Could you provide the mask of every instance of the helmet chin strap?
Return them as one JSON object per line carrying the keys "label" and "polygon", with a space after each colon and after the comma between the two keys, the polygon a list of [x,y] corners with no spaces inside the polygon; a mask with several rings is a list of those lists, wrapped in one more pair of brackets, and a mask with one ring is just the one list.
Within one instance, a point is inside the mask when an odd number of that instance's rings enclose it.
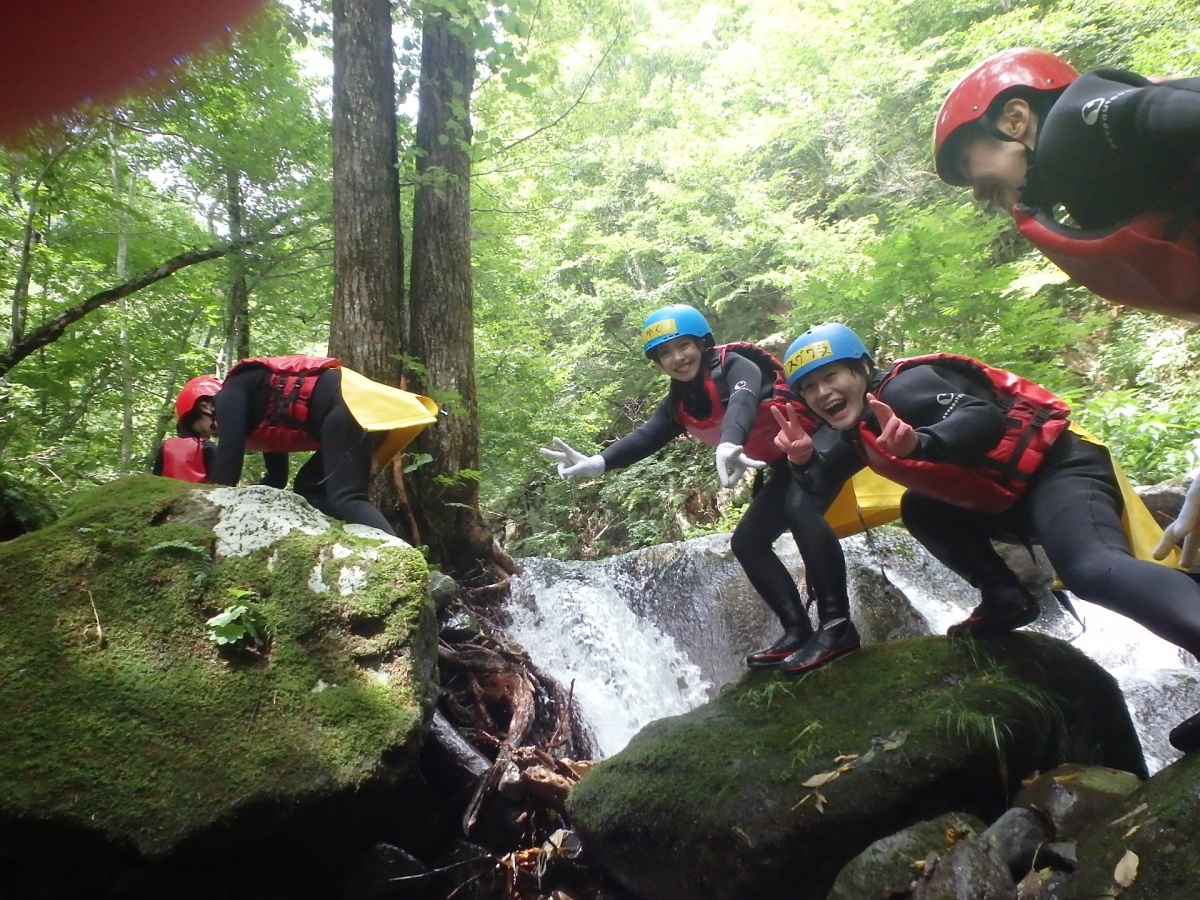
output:
{"label": "helmet chin strap", "polygon": [[1027,167],[1032,167],[1035,159],[1035,151],[1018,138],[1005,131],[986,115],[980,117],[978,121],[979,126],[985,133],[1002,141],[1019,143],[1023,145],[1025,150]]}

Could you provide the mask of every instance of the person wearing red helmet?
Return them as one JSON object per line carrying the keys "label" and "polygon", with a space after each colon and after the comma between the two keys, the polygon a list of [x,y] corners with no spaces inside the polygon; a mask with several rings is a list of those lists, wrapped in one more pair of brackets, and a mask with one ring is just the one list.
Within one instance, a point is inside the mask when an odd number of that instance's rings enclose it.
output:
{"label": "person wearing red helmet", "polygon": [[213,399],[222,386],[220,379],[206,375],[191,379],[180,392],[175,402],[177,436],[166,440],[156,449],[152,465],[153,474],[196,483],[206,483],[215,448],[211,441],[217,434],[213,403]]}
{"label": "person wearing red helmet", "polygon": [[[953,88],[941,108],[933,131],[936,172],[946,183],[972,187],[975,197],[1011,213],[1021,231],[1043,254],[1084,286],[1110,301],[1200,322],[1200,78],[1153,79],[1117,69],[1098,69],[1081,75],[1065,61],[1045,50],[1022,48],[1000,52],[969,71]],[[1191,569],[1200,559],[1200,478],[1194,478],[1179,517],[1166,528],[1155,557],[1162,558],[1181,545],[1181,565]],[[1055,214],[1060,206],[1074,222],[1061,223]]]}
{"label": "person wearing red helmet", "polygon": [[213,402],[221,434],[209,471],[209,482],[235,486],[240,479],[246,452],[259,452],[282,461],[282,466],[269,468],[262,484],[283,489],[288,479],[288,452],[315,451],[296,474],[292,488],[321,512],[345,522],[373,527],[394,535],[394,528],[369,499],[369,483],[375,465],[385,465],[424,428],[436,421],[437,405],[428,398],[375,382],[341,365],[337,358],[298,356],[246,358],[231,368]]}
{"label": "person wearing red helmet", "polygon": [[[1020,48],[996,54],[967,73],[948,94],[934,125],[934,152],[937,175],[949,184],[972,187],[975,197],[1011,213],[1023,234],[1050,259],[1079,282],[1110,301],[1200,321],[1200,89],[1200,78],[1156,80],[1118,69],[1098,69],[1081,75],[1068,63],[1046,50]],[[1060,223],[1055,215],[1059,206],[1071,216],[1072,224]]]}

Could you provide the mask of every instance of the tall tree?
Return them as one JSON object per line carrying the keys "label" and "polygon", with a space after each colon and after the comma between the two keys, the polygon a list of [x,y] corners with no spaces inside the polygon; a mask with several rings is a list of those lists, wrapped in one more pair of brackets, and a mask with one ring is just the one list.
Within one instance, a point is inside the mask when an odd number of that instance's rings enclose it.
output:
{"label": "tall tree", "polygon": [[333,0],[333,36],[334,56],[333,101],[335,278],[330,353],[377,382],[397,383],[400,371],[397,355],[403,351],[403,249],[399,215],[399,185],[391,6],[389,0]]}
{"label": "tall tree", "polygon": [[466,573],[491,556],[492,534],[478,511],[479,428],[475,380],[470,229],[471,122],[470,107],[474,79],[475,57],[469,27],[480,23],[463,0],[443,0],[426,8],[422,24],[421,68],[416,138],[418,182],[414,205],[411,301],[412,355],[423,364],[416,381],[452,413],[420,436],[418,446],[433,459],[414,474],[413,509],[423,539],[435,559],[457,571]]}

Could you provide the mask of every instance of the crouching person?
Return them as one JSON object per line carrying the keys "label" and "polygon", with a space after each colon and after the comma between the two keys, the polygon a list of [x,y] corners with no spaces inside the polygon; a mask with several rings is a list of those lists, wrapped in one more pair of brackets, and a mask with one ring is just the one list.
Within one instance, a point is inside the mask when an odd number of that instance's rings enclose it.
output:
{"label": "crouching person", "polygon": [[[787,390],[780,361],[753,344],[736,343],[717,346],[706,318],[691,306],[676,304],[659,309],[646,319],[642,332],[643,354],[671,378],[667,392],[645,423],[593,456],[580,453],[559,439],[540,452],[557,463],[562,478],[597,477],[610,470],[629,466],[651,455],[685,432],[714,448],[714,462],[721,485],[732,488],[750,468],[770,467],[772,472],[753,499],[731,537],[732,551],[755,589],[779,619],[784,634],[773,644],[750,654],[745,661],[750,668],[778,666],[792,674],[806,671],[860,647],[860,638],[849,618],[845,561],[839,540],[822,515],[834,495],[821,498],[804,490],[792,479],[783,453],[773,443],[779,428],[770,410],[791,406],[793,422],[803,418],[813,428],[817,427]],[[814,634],[799,591],[789,571],[773,550],[774,541],[786,530],[792,531],[815,598],[820,627]]]}
{"label": "crouching person", "polygon": [[288,475],[287,453],[316,451],[297,473],[292,487],[319,510],[332,517],[396,534],[390,523],[367,497],[373,465],[384,465],[428,425],[436,421],[437,405],[428,398],[379,384],[341,366],[339,360],[324,357],[290,356],[244,359],[230,370],[214,402],[220,436],[208,478],[212,483],[234,485],[239,482],[246,452],[263,452],[268,458],[266,485],[285,488]]}
{"label": "crouching person", "polygon": [[[791,385],[813,412],[841,434],[841,441],[817,453],[805,428],[780,410],[778,445],[788,454],[797,481],[812,493],[828,492],[865,466],[908,488],[900,504],[905,527],[940,561],[980,591],[980,603],[967,619],[950,627],[949,635],[992,638],[1035,621],[1040,611],[1036,600],[1022,585],[991,544],[994,537],[1041,544],[1062,582],[1076,595],[1128,617],[1194,655],[1200,655],[1200,585],[1176,569],[1135,557],[1122,524],[1123,496],[1114,465],[1105,448],[1069,430],[1068,406],[1036,384],[969,358],[943,354],[901,360],[885,371],[877,369],[860,336],[840,323],[812,327],[793,342],[783,362]],[[1199,713],[1171,731],[1171,743],[1182,751],[1200,748]]]}

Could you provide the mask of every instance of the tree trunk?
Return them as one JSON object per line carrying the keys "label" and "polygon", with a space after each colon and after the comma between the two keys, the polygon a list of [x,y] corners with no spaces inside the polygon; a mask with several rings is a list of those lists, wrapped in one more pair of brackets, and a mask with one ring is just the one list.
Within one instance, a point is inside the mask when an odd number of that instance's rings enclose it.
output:
{"label": "tree trunk", "polygon": [[[245,249],[240,249],[229,257],[230,286],[227,311],[225,348],[228,364],[232,365],[238,360],[250,357],[248,293]],[[225,170],[226,182],[226,223],[231,244],[240,245],[244,238],[244,206],[242,196],[240,169],[229,165]]]}
{"label": "tree trunk", "polygon": [[474,55],[468,40],[453,24],[449,9],[428,10],[423,23],[417,131],[419,177],[414,212],[411,296],[411,330],[413,354],[425,368],[415,376],[425,393],[431,394],[450,409],[450,415],[421,434],[417,446],[433,458],[414,472],[410,497],[421,536],[435,560],[455,572],[467,574],[491,555],[492,537],[478,510],[478,423],[473,350],[473,310],[470,240],[470,102],[473,85]]}
{"label": "tree trunk", "polygon": [[[128,211],[134,203],[136,177],[132,170],[127,171],[128,185],[124,184],[123,172],[125,168],[118,147],[115,127],[110,126],[110,168],[117,223],[117,249],[115,263],[115,272],[118,282],[126,281],[130,224]],[[121,365],[122,403],[122,437],[120,474],[125,475],[131,471],[132,451],[134,440],[133,411],[133,368],[129,329],[129,311],[127,299],[122,297],[118,302],[120,324],[119,341]]]}
{"label": "tree trunk", "polygon": [[389,0],[333,0],[333,110],[334,292],[329,352],[351,368],[381,383],[398,384],[401,369],[396,355],[403,352],[403,248],[399,215],[399,184],[391,7]]}

